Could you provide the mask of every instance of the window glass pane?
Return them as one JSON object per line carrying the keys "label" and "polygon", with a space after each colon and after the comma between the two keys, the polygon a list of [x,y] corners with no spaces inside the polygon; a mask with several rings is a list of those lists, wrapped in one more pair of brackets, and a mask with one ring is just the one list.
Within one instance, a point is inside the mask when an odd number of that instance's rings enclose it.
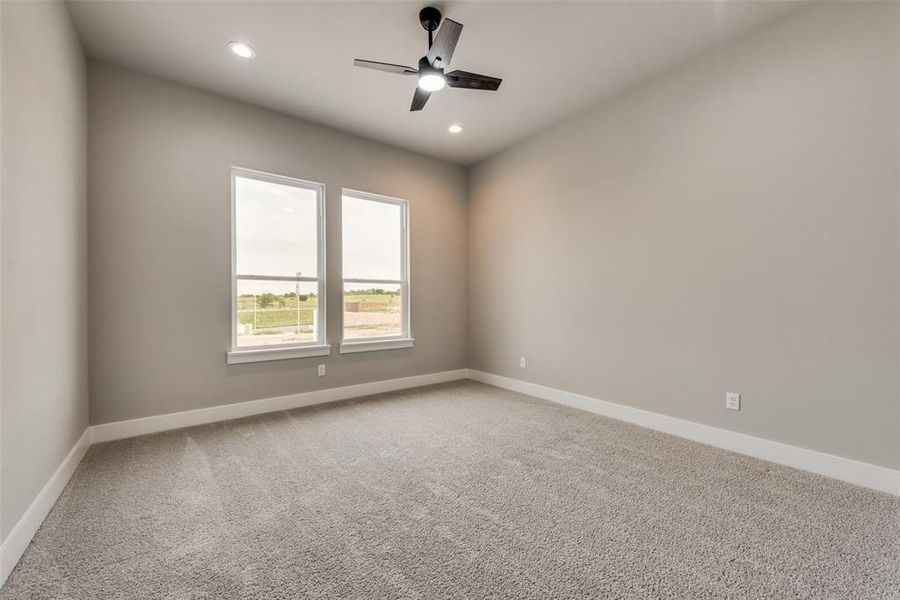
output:
{"label": "window glass pane", "polygon": [[236,274],[317,277],[317,192],[313,189],[301,188],[237,176],[235,183]]}
{"label": "window glass pane", "polygon": [[317,315],[318,311],[317,284],[313,282],[237,280],[236,317],[237,347],[259,347],[288,344],[307,343],[316,341]]}
{"label": "window glass pane", "polygon": [[344,339],[351,339],[402,336],[401,299],[401,286],[386,284],[354,284],[344,283]]}
{"label": "window glass pane", "polygon": [[401,280],[401,205],[360,199],[344,195],[342,208],[343,234],[343,278],[348,279],[368,279]]}

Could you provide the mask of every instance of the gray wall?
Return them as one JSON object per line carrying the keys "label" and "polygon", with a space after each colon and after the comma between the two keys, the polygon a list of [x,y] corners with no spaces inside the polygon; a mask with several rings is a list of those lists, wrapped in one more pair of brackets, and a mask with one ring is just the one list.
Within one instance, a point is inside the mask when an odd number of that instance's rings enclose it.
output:
{"label": "gray wall", "polygon": [[44,2],[2,2],[2,164],[2,231],[0,235],[2,330],[2,366],[0,372],[0,410],[2,414],[2,476],[0,538],[4,539],[88,426],[87,367],[86,178],[86,99],[84,58],[63,4]]}
{"label": "gray wall", "polygon": [[[808,8],[720,48],[563,123],[473,169],[470,184],[470,366],[648,410],[895,468],[900,466],[900,50],[900,4],[854,4]],[[723,408],[726,390],[744,394],[741,413]],[[526,371],[517,366],[520,355],[529,358]]]}
{"label": "gray wall", "polygon": [[[172,83],[94,62],[89,64],[89,217],[91,413],[91,423],[102,423],[325,388],[466,367],[466,179],[462,168]],[[335,346],[331,356],[226,366],[225,354],[230,342],[230,165],[240,166],[322,182],[327,186],[328,341],[339,342],[340,282],[340,191],[343,186],[410,200],[411,244],[412,325],[417,344],[411,349],[339,355]],[[328,376],[316,377],[316,364],[327,363]]]}

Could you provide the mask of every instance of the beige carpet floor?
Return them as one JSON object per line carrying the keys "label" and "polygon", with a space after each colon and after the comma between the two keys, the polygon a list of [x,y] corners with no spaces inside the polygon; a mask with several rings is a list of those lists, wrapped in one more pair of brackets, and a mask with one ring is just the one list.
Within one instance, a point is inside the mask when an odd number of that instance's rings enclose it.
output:
{"label": "beige carpet floor", "polygon": [[404,598],[900,598],[900,499],[472,382],[461,382],[94,445],[0,594],[0,598],[173,599]]}

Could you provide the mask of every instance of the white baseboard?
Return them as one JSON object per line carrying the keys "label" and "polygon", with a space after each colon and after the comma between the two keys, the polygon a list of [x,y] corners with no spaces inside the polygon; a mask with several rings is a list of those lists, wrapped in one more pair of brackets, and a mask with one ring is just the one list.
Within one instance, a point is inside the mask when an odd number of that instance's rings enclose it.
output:
{"label": "white baseboard", "polygon": [[54,473],[47,482],[7,537],[0,546],[0,587],[4,583],[59,497],[90,445],[90,428],[87,428]]}
{"label": "white baseboard", "polygon": [[822,475],[865,487],[900,496],[900,471],[803,448],[697,423],[520,380],[470,369],[470,378],[474,380],[620,420],[757,458]]}
{"label": "white baseboard", "polygon": [[91,442],[97,443],[204,424],[331,402],[381,393],[464,379],[468,378],[468,369],[455,370],[325,389],[257,400],[222,405],[206,408],[96,425],[91,427]]}

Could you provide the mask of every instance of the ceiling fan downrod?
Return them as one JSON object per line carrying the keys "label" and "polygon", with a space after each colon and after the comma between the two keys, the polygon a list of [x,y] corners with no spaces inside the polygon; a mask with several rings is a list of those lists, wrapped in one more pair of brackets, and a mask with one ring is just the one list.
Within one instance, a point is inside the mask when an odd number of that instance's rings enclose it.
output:
{"label": "ceiling fan downrod", "polygon": [[433,44],[433,33],[439,26],[442,16],[440,10],[433,6],[429,6],[422,9],[419,14],[420,23],[428,33],[428,47],[430,51]]}

